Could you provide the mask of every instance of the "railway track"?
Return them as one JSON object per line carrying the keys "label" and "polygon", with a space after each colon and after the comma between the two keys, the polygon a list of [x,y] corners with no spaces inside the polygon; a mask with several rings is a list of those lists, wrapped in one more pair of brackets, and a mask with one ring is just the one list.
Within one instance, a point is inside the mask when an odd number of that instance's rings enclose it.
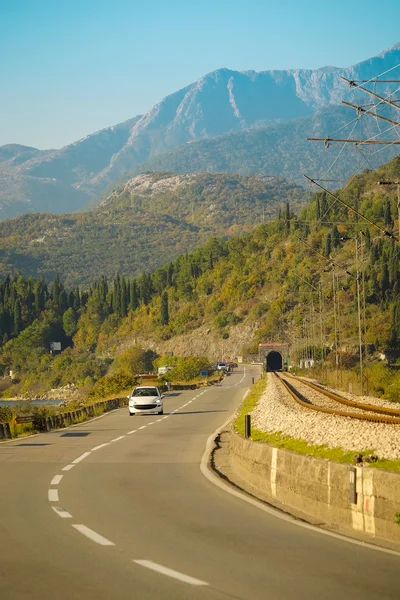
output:
{"label": "railway track", "polygon": [[[349,400],[338,394],[327,390],[316,384],[304,380],[292,375],[275,372],[275,376],[288,392],[295,401],[305,408],[333,415],[379,423],[392,424],[400,425],[400,410]],[[338,404],[345,408],[340,409],[336,407]]]}

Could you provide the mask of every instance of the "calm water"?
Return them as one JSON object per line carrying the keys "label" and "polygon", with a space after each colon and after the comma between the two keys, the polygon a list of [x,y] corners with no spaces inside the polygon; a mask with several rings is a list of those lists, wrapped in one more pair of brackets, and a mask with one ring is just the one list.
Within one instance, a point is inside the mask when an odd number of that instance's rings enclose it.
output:
{"label": "calm water", "polygon": [[3,406],[17,407],[18,406],[33,406],[50,405],[54,405],[54,406],[62,404],[65,400],[59,399],[55,400],[46,400],[20,401],[0,400],[0,407]]}

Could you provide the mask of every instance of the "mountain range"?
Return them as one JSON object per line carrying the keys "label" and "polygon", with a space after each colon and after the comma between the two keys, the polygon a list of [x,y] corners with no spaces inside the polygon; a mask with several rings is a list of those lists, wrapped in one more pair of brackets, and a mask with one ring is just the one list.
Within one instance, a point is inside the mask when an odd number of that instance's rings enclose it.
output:
{"label": "mountain range", "polygon": [[[400,64],[400,43],[376,56],[346,69],[327,67],[315,70],[302,69],[258,72],[252,71],[240,72],[227,69],[220,69],[204,76],[194,83],[166,97],[145,114],[87,136],[83,139],[58,150],[43,150],[12,144],[0,147],[0,213],[2,218],[14,217],[27,212],[45,211],[55,213],[70,212],[84,208],[99,194],[129,170],[141,172],[164,160],[163,155],[178,147],[179,162],[183,164],[181,170],[195,170],[192,146],[217,139],[214,155],[222,143],[225,149],[227,168],[221,169],[221,162],[211,160],[204,170],[235,170],[243,172],[274,170],[274,162],[264,162],[254,151],[263,135],[268,143],[265,154],[275,153],[278,145],[278,163],[285,163],[285,155],[295,154],[290,145],[299,127],[302,137],[308,128],[307,119],[313,119],[312,135],[322,137],[351,120],[351,113],[337,113],[337,106],[342,99],[354,100],[354,89],[347,86],[339,77],[343,76],[351,80],[369,79]],[[278,164],[273,175],[284,175],[293,181],[299,179],[299,160],[283,170]],[[235,153],[236,135],[243,136],[245,163],[244,167],[240,157],[230,158]],[[313,163],[317,163],[318,145],[309,143]],[[379,93],[384,95],[390,92],[390,84],[381,84]],[[382,152],[378,157],[383,162],[390,158]],[[325,117],[318,117],[320,109]]]}

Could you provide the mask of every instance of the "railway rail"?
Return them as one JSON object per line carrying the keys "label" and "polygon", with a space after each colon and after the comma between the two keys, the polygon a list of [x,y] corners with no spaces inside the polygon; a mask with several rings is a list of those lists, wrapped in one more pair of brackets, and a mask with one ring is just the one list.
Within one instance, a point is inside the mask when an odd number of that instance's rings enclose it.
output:
{"label": "railway rail", "polygon": [[[325,389],[318,385],[286,373],[284,374],[275,372],[275,376],[280,382],[295,401],[305,408],[338,416],[380,423],[400,425],[400,410],[376,405],[363,403],[347,399],[334,392]],[[313,390],[312,400],[299,390],[303,386],[309,389]],[[346,410],[340,410],[333,405],[336,403],[346,407]]]}

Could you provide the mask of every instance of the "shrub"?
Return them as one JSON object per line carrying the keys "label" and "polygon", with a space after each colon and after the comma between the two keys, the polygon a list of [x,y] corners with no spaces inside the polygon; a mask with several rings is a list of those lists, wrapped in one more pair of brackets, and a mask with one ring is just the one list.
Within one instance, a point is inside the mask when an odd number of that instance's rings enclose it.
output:
{"label": "shrub", "polygon": [[123,372],[116,372],[103,377],[97,381],[88,395],[88,398],[92,400],[106,397],[112,395],[117,394],[122,391],[134,386],[137,382],[137,378],[134,377]]}
{"label": "shrub", "polygon": [[169,375],[169,379],[173,380],[184,381],[189,381],[196,378],[200,376],[200,372],[203,370],[209,370],[212,368],[209,361],[206,357],[189,356],[187,357],[179,357],[176,365],[173,370],[170,371]]}
{"label": "shrub", "polygon": [[0,422],[4,423],[9,422],[11,421],[14,415],[13,412],[12,408],[8,406],[1,406],[0,409]]}

